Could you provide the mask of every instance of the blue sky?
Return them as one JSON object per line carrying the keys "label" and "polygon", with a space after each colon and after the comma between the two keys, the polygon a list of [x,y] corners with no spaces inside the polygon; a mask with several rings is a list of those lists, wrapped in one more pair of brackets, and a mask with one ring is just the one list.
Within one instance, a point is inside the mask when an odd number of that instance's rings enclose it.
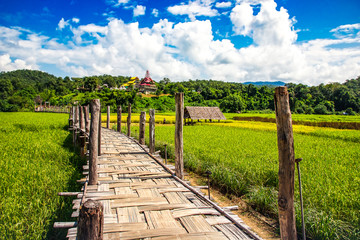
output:
{"label": "blue sky", "polygon": [[360,75],[360,1],[356,0],[297,1],[283,0],[239,0],[235,1],[219,0],[149,1],[112,0],[28,1],[13,0],[0,2],[0,71],[9,71],[17,69],[35,69],[49,72],[57,76],[83,76],[109,74],[142,77],[148,68],[155,81],[167,77],[174,81],[193,79],[211,79],[236,82],[253,81],[278,81],[302,83],[310,85],[332,82],[341,82]]}

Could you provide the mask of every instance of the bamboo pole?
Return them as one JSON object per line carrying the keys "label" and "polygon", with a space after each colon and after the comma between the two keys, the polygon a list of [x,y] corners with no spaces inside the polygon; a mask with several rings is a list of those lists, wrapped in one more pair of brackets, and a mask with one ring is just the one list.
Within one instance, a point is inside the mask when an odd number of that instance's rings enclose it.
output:
{"label": "bamboo pole", "polygon": [[143,145],[145,144],[145,133],[146,117],[146,112],[144,111],[142,111],[140,116],[139,127],[139,143]]}
{"label": "bamboo pole", "polygon": [[117,131],[120,132],[121,132],[121,124],[122,110],[120,104],[117,108]]}
{"label": "bamboo pole", "polygon": [[91,119],[90,136],[90,144],[89,165],[89,185],[93,185],[97,184],[97,169],[98,147],[99,134],[100,106],[100,101],[99,99],[95,99],[91,101],[91,111],[92,115]]}
{"label": "bamboo pole", "polygon": [[149,120],[149,150],[151,154],[155,153],[155,109],[150,109],[149,112],[150,119]]}
{"label": "bamboo pole", "polygon": [[78,228],[77,232],[78,238],[76,239],[83,240],[103,240],[104,219],[103,206],[100,202],[91,200],[87,200],[80,209],[79,218]]}
{"label": "bamboo pole", "polygon": [[131,135],[131,104],[130,102],[128,106],[128,110],[127,125],[127,136],[130,137]]}
{"label": "bamboo pole", "polygon": [[184,106],[184,93],[176,93],[175,95],[176,113],[175,134],[175,175],[181,179],[183,179],[184,175],[183,150],[183,128]]}
{"label": "bamboo pole", "polygon": [[278,200],[279,218],[281,239],[291,240],[292,239],[297,239],[294,204],[294,181],[295,161],[292,122],[289,100],[289,95],[286,87],[277,87],[275,90],[275,106],[277,130],[278,147],[279,157],[279,187]]}
{"label": "bamboo pole", "polygon": [[107,106],[107,121],[106,128],[108,128],[109,130],[110,126],[110,106]]}

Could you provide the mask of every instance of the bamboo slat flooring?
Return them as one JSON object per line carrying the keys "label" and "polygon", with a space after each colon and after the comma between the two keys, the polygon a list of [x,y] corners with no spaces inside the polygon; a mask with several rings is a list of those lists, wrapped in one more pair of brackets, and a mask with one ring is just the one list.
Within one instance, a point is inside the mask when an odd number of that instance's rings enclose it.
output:
{"label": "bamboo slat flooring", "polygon": [[[193,240],[200,239],[260,239],[255,234],[251,237],[226,216],[212,206],[206,199],[202,198],[188,187],[173,177],[173,173],[168,171],[160,164],[139,145],[133,140],[120,133],[108,129],[102,128],[102,154],[98,159],[98,185],[87,185],[84,197],[84,186],[81,192],[73,202],[73,217],[78,217],[80,205],[88,199],[99,200],[104,206],[104,239],[189,239]],[[74,227],[69,229],[67,237],[71,239],[76,239],[78,229]],[[86,176],[79,182],[86,182]],[[84,166],[86,172],[89,166]]]}

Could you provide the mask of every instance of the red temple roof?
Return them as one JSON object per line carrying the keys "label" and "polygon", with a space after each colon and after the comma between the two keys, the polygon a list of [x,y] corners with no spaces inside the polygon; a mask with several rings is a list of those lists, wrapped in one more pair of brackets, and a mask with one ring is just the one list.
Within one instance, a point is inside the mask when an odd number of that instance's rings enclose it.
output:
{"label": "red temple roof", "polygon": [[148,69],[146,72],[145,78],[141,80],[140,85],[145,85],[150,86],[155,84],[155,82],[151,79]]}

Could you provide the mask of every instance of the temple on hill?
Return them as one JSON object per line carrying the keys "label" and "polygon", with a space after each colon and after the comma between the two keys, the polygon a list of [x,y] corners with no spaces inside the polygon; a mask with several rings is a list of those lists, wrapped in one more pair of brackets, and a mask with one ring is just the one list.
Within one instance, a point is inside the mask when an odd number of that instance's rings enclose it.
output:
{"label": "temple on hill", "polygon": [[149,71],[147,69],[146,73],[145,78],[142,79],[139,85],[139,91],[145,93],[145,94],[153,92],[156,92],[157,88],[154,81],[151,79]]}
{"label": "temple on hill", "polygon": [[155,81],[151,79],[149,71],[147,69],[145,77],[140,81],[138,77],[131,77],[129,82],[128,82],[124,84],[120,87],[121,90],[125,90],[129,91],[132,89],[138,89],[140,93],[141,92],[145,94],[156,92],[157,88],[156,84],[155,86]]}

